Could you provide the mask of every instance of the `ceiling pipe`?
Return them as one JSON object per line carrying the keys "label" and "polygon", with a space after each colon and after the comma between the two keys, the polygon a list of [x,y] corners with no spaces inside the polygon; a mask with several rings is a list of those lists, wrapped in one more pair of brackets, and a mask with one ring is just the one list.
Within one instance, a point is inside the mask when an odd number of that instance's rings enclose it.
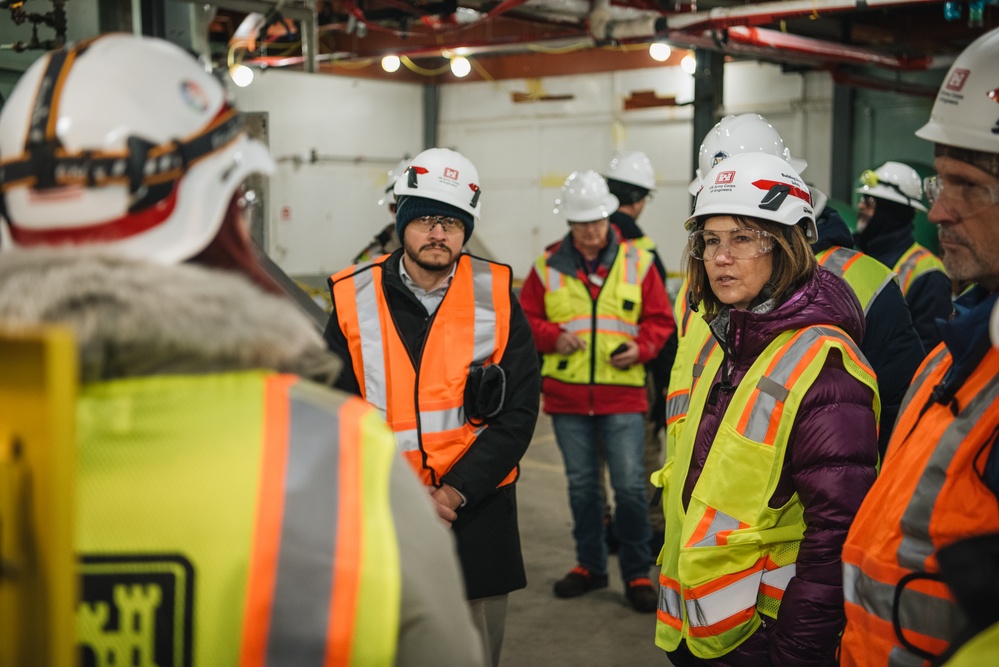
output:
{"label": "ceiling pipe", "polygon": [[749,26],[772,23],[789,18],[805,16],[820,16],[824,14],[848,11],[861,11],[889,7],[934,4],[942,4],[942,0],[786,0],[788,1],[767,2],[729,7],[714,8],[706,12],[696,12],[665,17],[666,27],[670,29],[687,31],[698,30],[719,29],[734,26]]}
{"label": "ceiling pipe", "polygon": [[618,41],[661,38],[691,47],[704,48],[737,55],[750,54],[767,59],[830,64],[863,64],[898,70],[923,70],[941,65],[943,60],[930,57],[897,56],[873,50],[770,30],[752,27],[794,17],[855,10],[862,7],[872,8],[891,6],[940,3],[940,0],[789,0],[785,2],[770,2],[722,8],[682,15],[660,16],[653,15],[624,21],[612,21],[609,0],[595,0],[589,19],[589,30],[595,39]]}

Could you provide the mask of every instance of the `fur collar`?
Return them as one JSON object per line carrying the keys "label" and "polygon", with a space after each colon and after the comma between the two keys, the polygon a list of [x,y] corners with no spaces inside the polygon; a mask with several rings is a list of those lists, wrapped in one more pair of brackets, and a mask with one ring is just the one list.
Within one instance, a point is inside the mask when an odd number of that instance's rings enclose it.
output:
{"label": "fur collar", "polygon": [[15,331],[46,324],[62,324],[73,329],[79,346],[82,381],[165,374],[194,374],[263,369],[294,373],[325,383],[331,383],[340,369],[340,360],[328,352],[320,333],[292,301],[269,295],[239,275],[186,264],[164,266],[80,248],[0,252],[0,326]]}

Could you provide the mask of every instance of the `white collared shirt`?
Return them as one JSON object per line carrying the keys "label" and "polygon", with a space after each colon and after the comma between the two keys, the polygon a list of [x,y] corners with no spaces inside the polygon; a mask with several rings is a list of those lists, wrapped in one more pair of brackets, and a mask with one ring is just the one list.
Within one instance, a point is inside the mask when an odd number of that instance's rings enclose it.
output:
{"label": "white collared shirt", "polygon": [[432,290],[427,291],[415,283],[406,270],[404,258],[400,256],[400,273],[403,284],[410,290],[425,307],[429,315],[433,315],[436,311],[443,299],[445,294],[453,279],[456,270],[457,262],[453,264],[449,274],[442,284]]}

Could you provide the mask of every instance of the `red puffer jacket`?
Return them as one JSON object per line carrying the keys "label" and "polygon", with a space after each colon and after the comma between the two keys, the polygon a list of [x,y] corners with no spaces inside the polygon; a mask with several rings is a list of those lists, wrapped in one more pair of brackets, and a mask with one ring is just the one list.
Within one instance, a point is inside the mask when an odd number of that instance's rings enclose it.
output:
{"label": "red puffer jacket", "polygon": [[[779,508],[796,493],[803,504],[806,528],[796,564],[796,575],[786,589],[776,622],[769,622],[739,647],[711,665],[836,665],[835,653],[845,621],[842,582],[841,550],[850,524],[877,475],[878,445],[871,391],[845,370],[837,353],[832,353],[800,406],[790,438],[788,453],[777,490],[768,505]],[[732,309],[720,339],[727,357],[713,383],[714,404],[705,406],[694,447],[694,456],[684,488],[685,506],[701,472],[720,423],[734,393],[724,386],[737,387],[752,364],[777,334],[815,324],[835,324],[860,342],[864,332],[864,314],[851,288],[839,278],[820,267],[811,281],[772,311],[764,314]],[[724,325],[716,319],[716,329]]]}

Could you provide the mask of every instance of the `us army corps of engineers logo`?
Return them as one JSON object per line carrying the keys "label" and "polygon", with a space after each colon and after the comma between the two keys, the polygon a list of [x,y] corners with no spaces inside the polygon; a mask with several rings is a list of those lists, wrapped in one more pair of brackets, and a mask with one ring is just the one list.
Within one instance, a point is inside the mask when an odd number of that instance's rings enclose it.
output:
{"label": "us army corps of engineers logo", "polygon": [[78,644],[81,667],[190,667],[192,660],[192,644],[194,571],[189,561],[178,555],[144,555],[84,556],[79,563],[82,585],[82,599],[76,610]]}

